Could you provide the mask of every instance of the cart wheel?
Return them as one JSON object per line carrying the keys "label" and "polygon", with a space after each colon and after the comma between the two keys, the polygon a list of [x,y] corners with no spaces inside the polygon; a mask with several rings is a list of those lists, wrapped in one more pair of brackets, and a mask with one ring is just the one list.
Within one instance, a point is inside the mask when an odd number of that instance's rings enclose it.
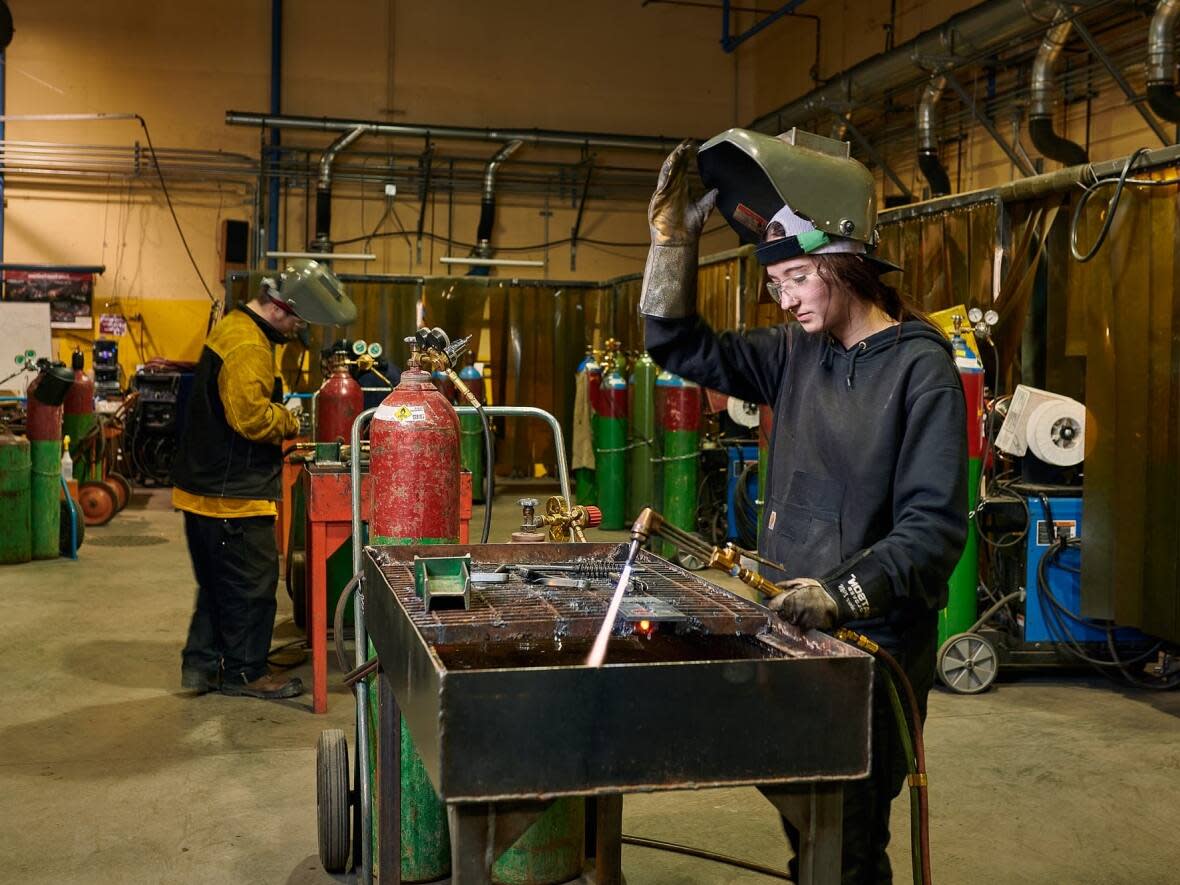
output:
{"label": "cart wheel", "polygon": [[319,854],[322,866],[329,873],[345,872],[350,852],[350,813],[348,753],[346,736],[341,729],[329,729],[321,732],[317,746],[317,809]]}
{"label": "cart wheel", "polygon": [[122,511],[126,506],[130,499],[132,491],[130,483],[123,475],[113,472],[107,473],[105,481],[115,490],[117,501],[117,507],[118,511]]}
{"label": "cart wheel", "polygon": [[981,636],[971,633],[961,633],[948,638],[939,649],[937,660],[937,673],[943,684],[956,693],[971,694],[981,693],[990,687],[997,674],[999,662],[994,648],[988,640]]}
{"label": "cart wheel", "polygon": [[306,554],[304,550],[297,550],[289,553],[287,562],[286,579],[287,590],[292,602],[294,623],[301,629],[306,629],[307,591],[307,573]]}
{"label": "cart wheel", "polygon": [[78,502],[82,511],[86,525],[91,526],[99,526],[107,524],[118,511],[117,500],[117,494],[113,487],[102,481],[87,481],[80,484],[78,490]]}

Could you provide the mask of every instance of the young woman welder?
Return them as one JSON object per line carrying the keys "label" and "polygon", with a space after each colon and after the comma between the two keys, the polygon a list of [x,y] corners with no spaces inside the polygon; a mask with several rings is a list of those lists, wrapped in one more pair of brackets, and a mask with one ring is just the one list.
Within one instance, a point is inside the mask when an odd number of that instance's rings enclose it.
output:
{"label": "young woman welder", "polygon": [[[685,142],[664,163],[648,214],[652,235],[640,307],[646,318],[646,348],[659,365],[711,389],[774,408],[760,554],[784,567],[764,574],[786,590],[771,607],[804,630],[848,626],[876,641],[900,661],[920,701],[923,718],[935,667],[937,612],[946,603],[947,581],[963,549],[967,528],[965,403],[949,342],[879,276],[897,268],[871,254],[876,243],[874,182],[866,168],[848,156],[846,144],[799,133],[779,139],[735,128],[707,142],[697,154],[702,179],[712,191],[695,203],[688,196],[687,169],[695,150]],[[744,332],[714,332],[695,312],[698,236],[714,203],[743,239],[754,243],[772,295],[792,317],[783,325]],[[906,769],[885,691],[874,691],[872,766],[869,777],[844,787],[843,883],[892,882],[888,856],[890,802],[900,792]],[[798,853],[798,832],[784,820],[789,839]]]}

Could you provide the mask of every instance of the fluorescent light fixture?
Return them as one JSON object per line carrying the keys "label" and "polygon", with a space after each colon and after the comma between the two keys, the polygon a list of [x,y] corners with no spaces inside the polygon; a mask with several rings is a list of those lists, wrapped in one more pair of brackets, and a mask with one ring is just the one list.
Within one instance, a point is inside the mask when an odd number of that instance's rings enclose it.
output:
{"label": "fluorescent light fixture", "polygon": [[348,253],[301,251],[266,251],[265,258],[303,258],[317,260],[341,260],[372,261],[376,259],[375,253]]}
{"label": "fluorescent light fixture", "polygon": [[441,263],[446,264],[497,267],[544,267],[544,262],[540,260],[508,259],[468,258],[446,256],[439,259]]}

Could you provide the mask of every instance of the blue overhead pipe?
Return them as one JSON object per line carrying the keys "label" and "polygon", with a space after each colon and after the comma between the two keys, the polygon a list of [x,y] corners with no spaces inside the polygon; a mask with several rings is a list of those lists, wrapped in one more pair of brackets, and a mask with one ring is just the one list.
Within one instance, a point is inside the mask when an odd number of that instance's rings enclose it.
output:
{"label": "blue overhead pipe", "polygon": [[777,10],[772,12],[738,35],[731,37],[729,28],[730,14],[730,0],[723,0],[722,7],[722,34],[721,45],[726,53],[731,53],[742,43],[755,35],[779,19],[790,14],[802,4],[805,0],[791,0]]}

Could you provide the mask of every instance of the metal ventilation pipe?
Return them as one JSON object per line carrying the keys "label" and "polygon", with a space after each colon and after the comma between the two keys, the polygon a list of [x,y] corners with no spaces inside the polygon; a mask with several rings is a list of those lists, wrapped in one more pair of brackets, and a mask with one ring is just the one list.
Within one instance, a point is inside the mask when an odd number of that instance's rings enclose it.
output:
{"label": "metal ventilation pipe", "polygon": [[938,156],[937,129],[937,105],[946,86],[945,77],[935,76],[930,79],[924,89],[916,111],[917,122],[918,162],[920,170],[929,183],[932,197],[945,196],[951,192],[949,177]]}
{"label": "metal ventilation pipe", "polygon": [[1053,129],[1053,114],[1055,99],[1054,67],[1066,44],[1073,28],[1070,11],[1061,7],[1055,14],[1052,23],[1046,32],[1033,64],[1030,89],[1029,134],[1035,148],[1047,158],[1061,162],[1067,167],[1088,162],[1087,152],[1079,145],[1058,135]]}
{"label": "metal ventilation pipe", "polygon": [[1180,122],[1180,99],[1175,92],[1175,31],[1180,9],[1180,0],[1160,0],[1149,25],[1147,68],[1147,95],[1149,106],[1158,116],[1171,122]]}
{"label": "metal ventilation pipe", "polygon": [[331,222],[331,200],[332,166],[337,155],[349,146],[369,130],[368,126],[360,125],[342,135],[333,141],[325,151],[320,160],[316,194],[315,223],[315,237],[309,248],[313,251],[327,252],[331,250],[330,234]]}
{"label": "metal ventilation pipe", "polygon": [[[498,168],[523,145],[523,141],[518,139],[509,142],[499,149],[485,167],[480,217],[477,233],[477,244],[474,257],[485,258],[492,257],[492,250],[490,241],[495,221],[495,182]],[[467,275],[486,276],[489,272],[488,266],[474,266]]]}

